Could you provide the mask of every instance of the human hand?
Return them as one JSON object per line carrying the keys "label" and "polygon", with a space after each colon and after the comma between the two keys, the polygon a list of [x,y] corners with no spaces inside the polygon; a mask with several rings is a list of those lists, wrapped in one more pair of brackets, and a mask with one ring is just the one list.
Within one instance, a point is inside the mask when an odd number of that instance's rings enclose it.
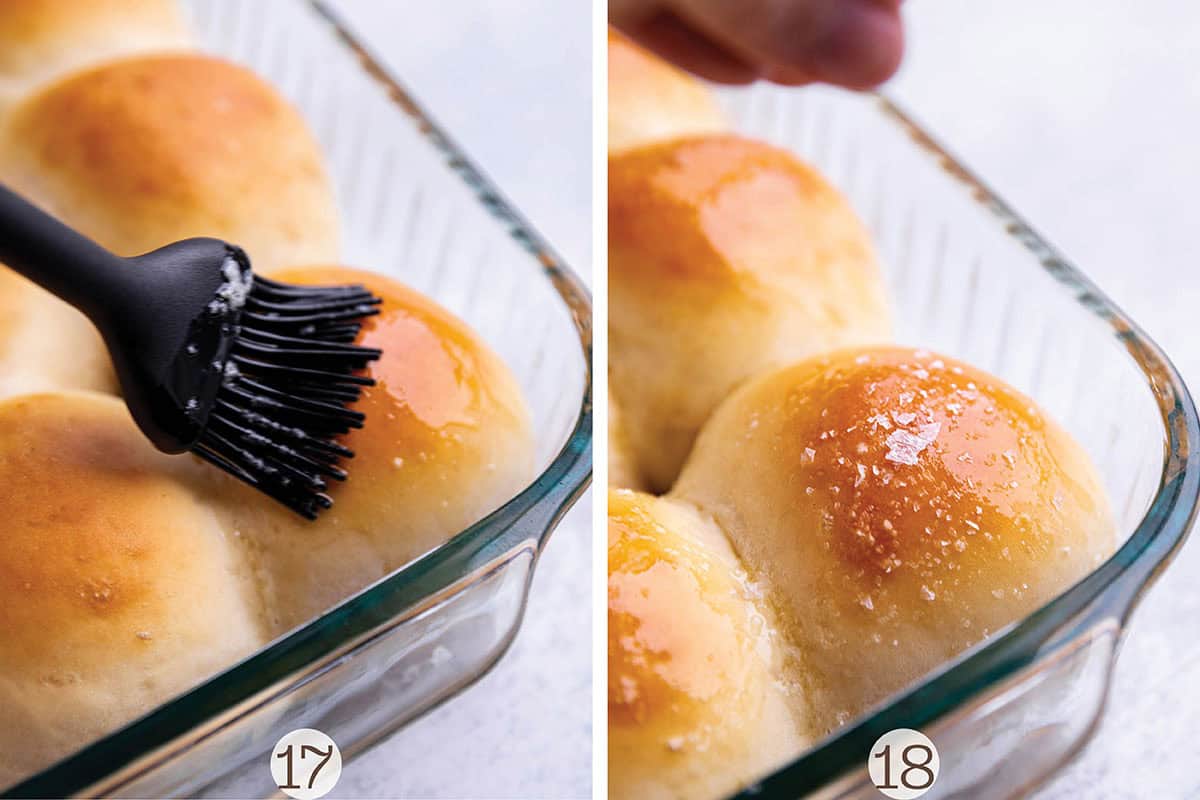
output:
{"label": "human hand", "polygon": [[683,68],[710,80],[727,83],[747,83],[760,78],[788,85],[824,82],[862,90],[882,83],[897,70],[903,51],[903,30],[900,15],[901,0],[609,0],[609,22],[646,47]]}

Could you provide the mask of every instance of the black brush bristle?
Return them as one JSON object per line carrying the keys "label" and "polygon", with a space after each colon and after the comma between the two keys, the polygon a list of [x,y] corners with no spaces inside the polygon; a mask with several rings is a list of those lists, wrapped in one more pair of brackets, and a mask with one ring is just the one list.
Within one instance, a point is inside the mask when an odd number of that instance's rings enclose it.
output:
{"label": "black brush bristle", "polygon": [[334,438],[363,425],[364,415],[347,407],[359,399],[362,388],[375,382],[359,373],[382,354],[380,350],[353,345],[365,317],[377,314],[381,300],[363,286],[303,286],[284,284],[254,275],[225,368],[225,376],[212,405],[203,433],[192,447],[194,453],[312,520],[333,502],[325,492],[328,479],[345,480],[346,474],[338,464],[354,454]]}

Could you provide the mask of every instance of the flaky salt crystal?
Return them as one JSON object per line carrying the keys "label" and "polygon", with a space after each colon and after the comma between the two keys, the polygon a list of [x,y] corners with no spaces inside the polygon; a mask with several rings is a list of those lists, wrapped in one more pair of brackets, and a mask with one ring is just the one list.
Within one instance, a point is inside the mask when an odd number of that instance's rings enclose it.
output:
{"label": "flaky salt crystal", "polygon": [[891,433],[886,441],[890,451],[884,456],[887,460],[902,464],[911,465],[917,464],[919,454],[934,441],[940,432],[941,424],[937,422],[920,425],[916,435],[906,430],[897,430]]}

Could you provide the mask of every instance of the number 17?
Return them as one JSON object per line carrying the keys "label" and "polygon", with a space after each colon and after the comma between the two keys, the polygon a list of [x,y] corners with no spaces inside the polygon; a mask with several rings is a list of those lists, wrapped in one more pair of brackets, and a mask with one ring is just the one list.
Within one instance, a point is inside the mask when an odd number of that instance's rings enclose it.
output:
{"label": "number 17", "polygon": [[[332,745],[323,750],[313,745],[301,745],[299,757],[302,762],[307,754],[324,756],[317,764],[310,774],[307,788],[312,789],[318,774],[333,756],[333,749]],[[294,782],[293,771],[293,749],[295,745],[288,745],[284,752],[276,753],[275,758],[287,758],[287,783],[278,788],[285,789],[298,789],[303,788]]]}

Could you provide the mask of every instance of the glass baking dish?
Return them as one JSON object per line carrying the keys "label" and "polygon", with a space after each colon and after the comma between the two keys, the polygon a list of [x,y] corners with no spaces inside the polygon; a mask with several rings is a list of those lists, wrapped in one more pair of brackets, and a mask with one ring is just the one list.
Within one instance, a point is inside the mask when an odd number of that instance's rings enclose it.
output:
{"label": "glass baking dish", "polygon": [[589,484],[591,469],[591,308],[589,294],[580,281],[418,104],[320,3],[301,0],[193,0],[187,4],[201,48],[254,68],[300,107],[327,155],[342,212],[344,263],[390,274],[438,300],[473,326],[514,370],[529,403],[536,437],[536,479],[514,499],[440,547],[191,691],[10,789],[6,796],[266,797],[277,792],[268,770],[267,753],[282,734],[297,727],[317,727],[333,737],[347,759],[479,678],[504,653],[520,623],[538,554],[558,521]]}
{"label": "glass baking dish", "polygon": [[742,798],[879,798],[866,771],[870,748],[880,735],[895,728],[920,728],[940,750],[940,776],[926,798],[1003,798],[1026,795],[1084,747],[1100,716],[1123,631],[1139,598],[1175,555],[1193,523],[1200,489],[1197,413],[1187,389],[1167,357],[1128,317],[1022,219],[887,98],[825,90],[758,86],[720,92],[736,130],[790,149],[817,166],[846,193],[870,227],[879,250],[894,308],[897,341],[962,358],[1002,377],[1035,399],[1083,444],[1099,468],[1113,504],[1119,530],[1118,550],[1105,564],[1042,609],[1002,631],[834,733],[738,796]]}

